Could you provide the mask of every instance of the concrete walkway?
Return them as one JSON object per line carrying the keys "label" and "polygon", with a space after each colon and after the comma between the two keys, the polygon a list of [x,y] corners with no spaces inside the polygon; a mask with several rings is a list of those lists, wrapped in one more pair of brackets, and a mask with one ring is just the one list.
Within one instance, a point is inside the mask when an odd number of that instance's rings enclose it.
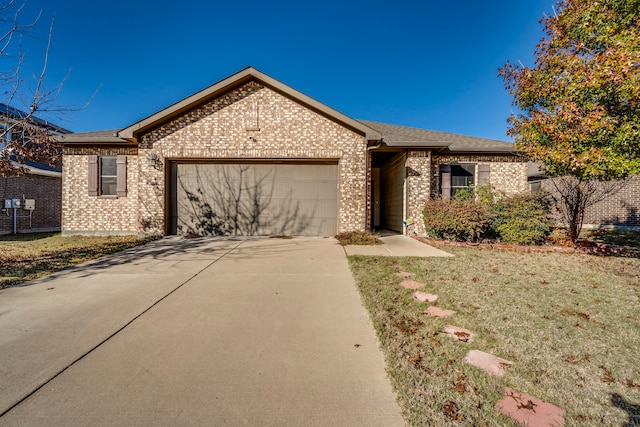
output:
{"label": "concrete walkway", "polygon": [[261,239],[251,240],[166,238],[141,248],[133,249],[18,287],[0,290],[0,426],[168,425],[397,426],[404,425],[384,367],[376,336],[360,301],[342,249],[334,239]]}
{"label": "concrete walkway", "polygon": [[391,256],[404,256],[427,257],[453,257],[453,255],[404,235],[387,235],[380,238],[384,244],[380,245],[363,246],[353,245],[344,247],[345,253],[349,255]]}

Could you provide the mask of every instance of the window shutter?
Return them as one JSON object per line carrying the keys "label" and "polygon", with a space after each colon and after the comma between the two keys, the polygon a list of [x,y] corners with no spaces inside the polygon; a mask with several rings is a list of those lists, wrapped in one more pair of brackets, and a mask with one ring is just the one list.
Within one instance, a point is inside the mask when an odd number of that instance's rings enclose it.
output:
{"label": "window shutter", "polygon": [[443,200],[450,200],[451,196],[451,165],[440,165],[440,179],[441,195]]}
{"label": "window shutter", "polygon": [[476,185],[481,185],[490,183],[490,165],[488,164],[480,164],[482,165],[478,165],[478,184]]}
{"label": "window shutter", "polygon": [[118,155],[116,163],[117,164],[116,177],[117,175],[116,193],[118,197],[126,197],[126,184],[127,176],[126,172],[127,156],[125,155]]}
{"label": "window shutter", "polygon": [[99,176],[98,159],[98,155],[88,155],[88,196],[97,196],[99,188],[98,187]]}

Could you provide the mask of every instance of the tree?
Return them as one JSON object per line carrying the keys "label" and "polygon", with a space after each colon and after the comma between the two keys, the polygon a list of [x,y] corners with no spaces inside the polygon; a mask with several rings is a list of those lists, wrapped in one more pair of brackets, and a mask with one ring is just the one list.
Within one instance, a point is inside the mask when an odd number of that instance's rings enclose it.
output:
{"label": "tree", "polygon": [[36,71],[31,70],[31,63],[27,65],[24,38],[36,28],[41,19],[42,12],[27,20],[23,19],[26,2],[19,2],[15,0],[5,0],[0,5],[0,59],[2,63],[0,70],[0,103],[4,104],[0,110],[0,175],[4,176],[13,173],[22,173],[25,161],[44,162],[54,166],[60,162],[60,150],[55,141],[55,127],[38,118],[37,115],[64,111],[56,102],[65,79],[51,88],[47,87],[45,78],[48,64],[53,24],[53,19],[50,25],[42,56],[42,63]]}
{"label": "tree", "polygon": [[[549,177],[570,176],[577,192],[583,197],[590,197],[583,189],[591,187],[590,181],[604,181],[622,179],[640,171],[640,0],[563,0],[558,3],[556,14],[541,19],[546,35],[536,47],[534,68],[508,62],[499,72],[520,113],[509,116],[509,135],[513,137],[517,148],[522,151],[532,160],[541,164]],[[569,220],[569,238],[576,241],[582,217]],[[584,215],[584,209],[574,210],[575,215]],[[591,202],[582,200],[578,205],[585,206]]]}

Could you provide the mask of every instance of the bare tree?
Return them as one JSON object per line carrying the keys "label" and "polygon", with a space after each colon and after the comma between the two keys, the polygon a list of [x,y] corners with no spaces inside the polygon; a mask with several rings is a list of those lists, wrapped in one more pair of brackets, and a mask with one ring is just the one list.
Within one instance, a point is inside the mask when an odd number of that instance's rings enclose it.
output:
{"label": "bare tree", "polygon": [[62,130],[37,116],[72,110],[58,105],[57,99],[67,77],[52,87],[47,86],[46,78],[53,27],[53,18],[49,24],[47,36],[41,53],[42,61],[37,70],[32,70],[26,60],[27,54],[24,49],[25,38],[41,24],[42,10],[34,16],[25,16],[26,1],[6,0],[0,2],[0,59],[2,63],[0,70],[0,175],[14,174],[23,172],[23,165],[28,161],[47,163],[53,166],[60,162],[60,150],[55,141],[55,136]]}
{"label": "bare tree", "polygon": [[566,175],[560,177],[550,178],[554,191],[552,191],[551,196],[554,202],[555,209],[561,220],[567,228],[567,238],[574,242],[576,242],[581,231],[586,210],[590,207],[604,200],[613,195],[623,188],[626,181],[622,180],[614,181],[583,180],[577,177],[570,175]]}

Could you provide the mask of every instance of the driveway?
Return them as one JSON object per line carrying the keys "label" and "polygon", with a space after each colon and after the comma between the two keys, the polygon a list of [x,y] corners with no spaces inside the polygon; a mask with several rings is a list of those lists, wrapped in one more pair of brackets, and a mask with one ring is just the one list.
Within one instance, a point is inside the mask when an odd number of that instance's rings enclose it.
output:
{"label": "driveway", "polygon": [[342,248],[332,239],[311,238],[238,240],[228,239],[187,239],[167,238],[20,286],[0,291],[0,425],[84,426],[89,425],[198,425],[395,426],[404,424],[389,382],[375,333],[362,306]]}

